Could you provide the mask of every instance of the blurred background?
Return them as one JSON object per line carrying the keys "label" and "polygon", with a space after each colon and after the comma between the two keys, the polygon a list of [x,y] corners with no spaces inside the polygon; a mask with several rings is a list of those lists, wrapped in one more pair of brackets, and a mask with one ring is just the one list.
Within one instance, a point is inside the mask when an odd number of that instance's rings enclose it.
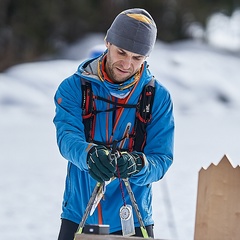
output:
{"label": "blurred background", "polygon": [[[39,1],[27,0],[0,0],[0,72],[11,66],[19,63],[51,58],[56,55],[65,47],[84,37],[87,34],[93,32],[105,33],[115,16],[121,11],[128,8],[137,7],[144,8],[149,11],[155,20],[158,27],[158,39],[168,43],[185,39],[192,38],[208,42],[209,40],[209,33],[208,24],[214,13],[219,15],[214,24],[224,24],[227,20],[240,6],[240,0],[76,0],[43,0]],[[240,19],[238,26],[232,26],[238,33],[237,40],[237,47],[230,49],[240,51]],[[216,30],[216,25],[214,25],[212,31]]]}

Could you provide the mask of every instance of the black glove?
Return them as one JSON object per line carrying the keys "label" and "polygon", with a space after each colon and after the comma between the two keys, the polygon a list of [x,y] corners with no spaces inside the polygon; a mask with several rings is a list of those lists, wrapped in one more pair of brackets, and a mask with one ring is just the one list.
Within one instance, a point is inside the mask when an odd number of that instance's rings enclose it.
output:
{"label": "black glove", "polygon": [[96,146],[92,147],[88,153],[87,158],[87,164],[89,169],[89,173],[93,178],[99,182],[102,182],[110,180],[114,175],[114,173],[116,169],[116,164],[114,160],[112,162],[109,156],[109,150],[104,146],[98,145],[100,146]]}
{"label": "black glove", "polygon": [[129,152],[120,152],[120,156],[117,161],[117,171],[115,172],[115,176],[119,178],[128,178],[135,174],[136,174],[143,168],[144,164],[144,163],[143,159],[141,155],[135,152],[127,153]]}

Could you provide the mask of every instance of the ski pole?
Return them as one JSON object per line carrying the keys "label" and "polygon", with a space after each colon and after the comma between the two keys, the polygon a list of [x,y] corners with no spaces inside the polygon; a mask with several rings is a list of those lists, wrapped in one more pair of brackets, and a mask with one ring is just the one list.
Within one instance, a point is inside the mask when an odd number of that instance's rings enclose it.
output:
{"label": "ski pole", "polygon": [[[76,235],[82,233],[83,229],[84,226],[88,216],[89,216],[90,212],[94,213],[92,212],[95,210],[96,206],[93,207],[93,205],[98,205],[95,203],[98,203],[101,199],[102,197],[97,200],[99,201],[95,201],[98,196],[101,196],[101,190],[102,192],[105,184],[105,182],[102,183],[98,182],[97,183],[93,191],[86,208],[82,219],[75,234],[74,240],[76,239]],[[110,161],[115,160],[116,162],[118,152],[116,150],[117,145],[117,141],[115,141],[114,140],[113,145],[110,155],[109,153],[109,159]],[[112,180],[111,178],[110,181]]]}
{"label": "ski pole", "polygon": [[97,182],[97,183],[93,191],[86,208],[82,219],[78,227],[77,231],[75,235],[74,240],[76,239],[76,234],[81,234],[83,230],[83,228],[87,219],[88,216],[90,212],[96,197],[99,191],[102,187],[103,183]]}
{"label": "ski pole", "polygon": [[140,212],[135,198],[132,190],[128,179],[123,179],[125,185],[127,190],[130,197],[131,202],[135,210],[138,220],[140,224],[140,228],[143,236],[143,238],[147,238],[149,237],[142,219],[141,213]]}

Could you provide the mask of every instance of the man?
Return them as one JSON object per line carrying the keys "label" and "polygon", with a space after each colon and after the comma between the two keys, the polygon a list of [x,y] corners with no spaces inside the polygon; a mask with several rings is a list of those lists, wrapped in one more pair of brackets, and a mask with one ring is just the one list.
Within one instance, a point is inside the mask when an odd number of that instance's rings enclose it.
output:
{"label": "man", "polygon": [[[120,179],[128,179],[149,237],[153,237],[152,200],[152,183],[161,179],[173,162],[173,139],[174,129],[173,108],[170,94],[157,80],[153,80],[155,92],[153,102],[146,105],[146,110],[151,104],[151,119],[145,122],[146,129],[142,131],[135,127],[136,123],[136,115],[142,114],[136,106],[140,97],[145,98],[142,94],[144,87],[152,81],[153,77],[148,68],[146,60],[153,48],[156,40],[157,29],[154,21],[148,12],[143,9],[136,8],[123,11],[117,16],[108,30],[105,39],[106,51],[100,56],[86,60],[79,67],[77,72],[61,83],[55,95],[56,113],[54,120],[57,132],[57,142],[62,156],[68,160],[68,166],[61,218],[62,222],[58,240],[72,240],[83,215],[93,190],[97,182],[101,183],[110,180],[103,197],[92,215],[87,218],[86,224],[105,224],[110,225],[110,234],[122,235],[121,220],[119,214],[120,209],[125,203],[131,205],[131,200],[125,188]],[[136,236],[142,236],[138,219],[133,211]],[[113,161],[109,158],[115,142],[119,159]],[[89,82],[92,90],[85,95],[83,89]],[[92,91],[93,101],[86,100]],[[91,104],[93,104],[91,113],[87,114]]]}

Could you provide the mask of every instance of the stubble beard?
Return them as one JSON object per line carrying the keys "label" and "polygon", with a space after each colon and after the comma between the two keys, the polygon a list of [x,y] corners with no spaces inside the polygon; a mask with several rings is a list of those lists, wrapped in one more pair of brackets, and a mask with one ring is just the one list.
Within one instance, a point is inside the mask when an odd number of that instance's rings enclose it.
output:
{"label": "stubble beard", "polygon": [[[121,74],[116,74],[114,71],[115,68],[117,72],[118,71],[117,68],[118,67],[116,63],[113,64],[108,56],[106,63],[106,71],[108,75],[108,77],[113,81],[111,82],[117,83],[119,84],[124,82],[134,75],[136,73],[131,74],[130,72],[129,75],[125,77],[121,77]],[[121,70],[121,67],[120,68]]]}

